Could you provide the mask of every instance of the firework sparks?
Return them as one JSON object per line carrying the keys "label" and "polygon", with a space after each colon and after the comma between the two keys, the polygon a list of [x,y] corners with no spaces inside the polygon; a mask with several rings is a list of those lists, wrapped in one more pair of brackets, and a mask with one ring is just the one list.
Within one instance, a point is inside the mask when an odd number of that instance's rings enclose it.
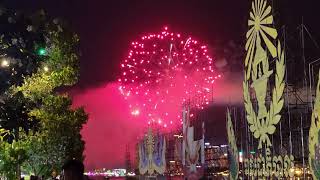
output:
{"label": "firework sparks", "polygon": [[180,113],[182,104],[193,98],[199,99],[195,104],[199,109],[208,104],[212,96],[212,85],[216,79],[221,76],[214,72],[212,59],[208,53],[207,46],[201,44],[193,38],[176,33],[169,32],[166,26],[163,31],[157,34],[149,34],[141,37],[139,41],[132,42],[127,56],[121,64],[121,76],[118,80],[121,84],[119,88],[120,92],[128,102],[134,116],[140,116],[149,124],[156,123],[164,127],[174,126],[182,123]]}

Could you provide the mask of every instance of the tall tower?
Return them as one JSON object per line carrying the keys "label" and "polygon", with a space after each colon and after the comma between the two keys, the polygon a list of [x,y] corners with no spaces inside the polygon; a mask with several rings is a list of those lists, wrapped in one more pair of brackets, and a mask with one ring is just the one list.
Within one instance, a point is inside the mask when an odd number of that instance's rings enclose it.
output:
{"label": "tall tower", "polygon": [[125,162],[127,173],[132,171],[131,160],[130,152],[129,145],[129,144],[126,145],[125,158]]}

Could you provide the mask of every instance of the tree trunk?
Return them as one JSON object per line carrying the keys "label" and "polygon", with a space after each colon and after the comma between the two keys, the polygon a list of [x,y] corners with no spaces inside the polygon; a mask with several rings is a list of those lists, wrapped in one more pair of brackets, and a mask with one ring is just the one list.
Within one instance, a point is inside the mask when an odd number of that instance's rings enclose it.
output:
{"label": "tree trunk", "polygon": [[17,180],[20,180],[21,176],[21,169],[20,164],[17,164],[16,171],[16,176]]}
{"label": "tree trunk", "polygon": [[[16,176],[17,180],[20,180],[21,176],[21,167],[19,161],[20,163],[20,154],[18,154],[17,160],[18,162],[16,168]],[[19,140],[19,130],[20,129],[16,130],[15,135],[16,142],[20,141]]]}

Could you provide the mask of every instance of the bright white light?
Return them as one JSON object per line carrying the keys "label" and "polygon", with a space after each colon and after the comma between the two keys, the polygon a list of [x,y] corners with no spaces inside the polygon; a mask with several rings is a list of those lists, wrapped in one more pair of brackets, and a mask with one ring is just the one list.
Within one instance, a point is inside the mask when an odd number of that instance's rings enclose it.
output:
{"label": "bright white light", "polygon": [[183,138],[183,136],[181,135],[176,135],[175,133],[174,137],[179,138]]}
{"label": "bright white light", "polygon": [[135,110],[131,112],[132,115],[137,116],[141,113],[140,112],[139,110]]}
{"label": "bright white light", "polygon": [[1,67],[8,67],[10,64],[8,60],[7,59],[3,59],[1,62]]}
{"label": "bright white light", "polygon": [[242,163],[243,161],[243,152],[241,150],[239,153],[239,162]]}
{"label": "bright white light", "polygon": [[211,144],[208,142],[206,142],[205,145],[208,146]]}
{"label": "bright white light", "polygon": [[128,172],[128,174],[126,175],[131,176],[135,176],[135,173],[133,172]]}
{"label": "bright white light", "polygon": [[43,68],[45,72],[48,72],[49,70],[50,69],[46,66],[43,67],[45,68]]}

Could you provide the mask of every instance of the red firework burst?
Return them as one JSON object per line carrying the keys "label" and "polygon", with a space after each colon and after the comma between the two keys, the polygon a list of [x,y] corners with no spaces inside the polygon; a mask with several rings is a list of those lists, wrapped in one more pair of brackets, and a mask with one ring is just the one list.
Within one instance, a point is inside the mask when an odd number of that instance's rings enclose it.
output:
{"label": "red firework burst", "polygon": [[141,117],[146,120],[149,124],[156,123],[164,127],[173,126],[181,123],[180,113],[182,104],[188,102],[193,98],[194,105],[201,108],[211,100],[212,90],[212,85],[216,79],[221,77],[214,72],[212,59],[208,53],[207,46],[203,45],[196,40],[188,36],[170,32],[166,26],[164,30],[158,34],[151,34],[142,36],[140,40],[132,42],[128,55],[121,64],[121,76],[118,80],[121,84],[119,89],[129,103],[132,115]]}

